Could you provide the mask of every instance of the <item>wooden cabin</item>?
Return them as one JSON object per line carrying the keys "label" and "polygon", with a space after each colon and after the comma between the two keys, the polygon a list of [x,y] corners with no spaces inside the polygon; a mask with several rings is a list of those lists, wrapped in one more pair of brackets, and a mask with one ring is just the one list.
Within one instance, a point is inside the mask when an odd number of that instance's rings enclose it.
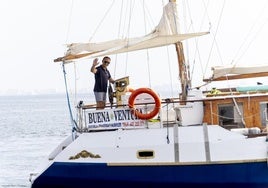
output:
{"label": "wooden cabin", "polygon": [[245,128],[258,127],[262,130],[265,129],[268,123],[268,111],[267,113],[268,105],[268,91],[262,90],[257,89],[261,87],[256,87],[246,90],[236,90],[233,92],[220,91],[215,93],[207,93],[204,103],[204,117],[203,121],[209,124],[218,124],[225,128],[229,129],[234,128]]}

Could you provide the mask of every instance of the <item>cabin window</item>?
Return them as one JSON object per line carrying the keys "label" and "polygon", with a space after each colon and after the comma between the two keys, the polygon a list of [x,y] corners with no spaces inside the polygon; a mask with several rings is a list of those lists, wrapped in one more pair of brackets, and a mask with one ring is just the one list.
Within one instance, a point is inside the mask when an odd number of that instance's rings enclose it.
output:
{"label": "cabin window", "polygon": [[152,150],[139,150],[141,151],[137,151],[137,158],[140,159],[150,159],[154,158],[154,151]]}
{"label": "cabin window", "polygon": [[262,127],[266,127],[266,126],[268,123],[268,102],[261,102],[260,105],[260,111],[261,121]]}
{"label": "cabin window", "polygon": [[[220,104],[218,107],[219,125],[221,125],[223,127],[228,128],[243,127],[242,119],[243,115],[243,107],[242,103],[238,103],[238,106],[239,112],[234,104],[230,103],[231,104]],[[238,114],[241,113],[242,117]]]}

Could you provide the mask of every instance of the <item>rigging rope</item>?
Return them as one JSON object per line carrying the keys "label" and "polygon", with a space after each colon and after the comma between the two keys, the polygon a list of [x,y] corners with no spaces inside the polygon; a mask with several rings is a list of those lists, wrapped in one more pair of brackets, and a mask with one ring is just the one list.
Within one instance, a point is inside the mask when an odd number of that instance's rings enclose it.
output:
{"label": "rigging rope", "polygon": [[[129,13],[125,16],[123,17],[125,18],[124,20],[123,29],[121,30],[125,31],[126,29],[126,32],[122,32],[127,34],[124,37],[128,39],[130,37],[131,25],[132,27],[131,23],[134,11],[135,3],[135,1],[127,1],[126,11],[124,12]],[[148,71],[149,87],[151,87],[151,83],[150,62],[149,50],[147,48],[146,53],[147,61],[146,59]],[[145,32],[145,34],[147,34],[146,15],[146,6],[145,1],[142,1],[143,17],[145,28],[144,26]],[[125,65],[125,70],[124,74],[127,75],[128,69],[128,63],[127,65],[128,59],[128,53],[126,53],[125,56],[126,56],[125,59],[126,64]],[[119,31],[121,27],[121,22],[122,22],[121,18],[122,18],[123,9],[121,6],[120,20],[119,27]]]}
{"label": "rigging rope", "polygon": [[[202,61],[200,52],[198,46],[198,42],[199,38],[197,37],[194,38],[195,44],[195,49],[193,61],[192,70],[188,69],[189,75],[188,73],[190,82],[192,82],[194,73],[195,65],[196,61],[195,60],[198,55],[199,62],[201,63],[199,63],[201,67],[202,75],[204,76],[205,74]],[[183,1],[183,10],[188,10],[188,12],[190,20],[190,24],[188,28],[186,31],[186,33],[190,33],[190,30],[193,30],[194,33],[196,33],[196,31],[194,27],[191,11],[190,4],[189,6],[189,1]],[[199,30],[200,32],[204,24],[205,20],[205,15],[206,17],[208,10],[207,12],[208,3],[206,4],[204,4],[205,10],[200,26]],[[187,57],[187,63],[188,67],[190,64],[189,59],[189,47],[190,46],[186,45],[187,51],[186,49]],[[187,28],[187,25],[186,12],[182,11],[184,13],[185,27],[186,28]],[[188,44],[188,40],[185,40],[186,44]],[[210,32],[210,29],[209,30]]]}
{"label": "rigging rope", "polygon": [[[118,38],[120,38],[120,30],[122,21],[121,20],[123,12],[123,0],[121,0],[121,4],[120,13],[119,19],[118,32]],[[115,58],[114,69],[113,78],[117,77],[114,75],[116,75],[117,65],[117,57],[118,57],[116,53]]]}
{"label": "rigging rope", "polygon": [[[73,116],[71,107],[70,102],[70,98],[69,96],[67,83],[65,67],[64,62],[62,64],[62,68],[64,77],[65,89],[67,101],[69,111],[70,119],[72,127],[72,138],[74,141],[75,137],[75,133],[77,130],[77,124],[74,119]],[[71,23],[71,19],[73,10],[73,0],[71,2],[70,14],[69,14],[67,30],[66,36],[66,40],[65,42],[67,45],[67,43],[69,36]]]}
{"label": "rigging rope", "polygon": [[75,132],[77,129],[77,125],[73,117],[72,111],[70,103],[70,99],[69,96],[67,83],[66,76],[65,66],[63,62],[62,64],[63,73],[64,77],[65,87],[66,95],[68,106],[70,117],[70,119],[72,127],[72,132]]}
{"label": "rigging rope", "polygon": [[69,16],[67,29],[66,38],[66,42],[64,43],[67,43],[69,37],[70,27],[71,23],[70,25],[71,21],[72,14],[73,8],[73,0],[71,1],[71,5],[70,12]]}
{"label": "rigging rope", "polygon": [[[217,25],[215,33],[210,30],[211,34],[212,32],[213,38],[213,43],[212,43],[208,58],[205,68],[205,72],[206,71],[212,54],[212,50],[215,43],[217,51],[218,52],[219,58],[221,62],[221,64],[225,64],[223,63],[223,59],[220,52],[218,44],[216,40],[216,36],[218,32],[218,29],[220,25],[220,22],[223,16],[223,12],[225,5],[225,0],[224,0],[220,14],[219,20]],[[227,74],[224,75],[226,75],[226,79],[231,95],[233,91],[232,90],[230,86],[229,80]],[[239,114],[242,115],[239,112],[237,104],[234,98],[233,97],[233,101],[237,109]],[[208,4],[204,7],[206,8],[206,12],[207,12],[207,8]],[[206,84],[205,84],[201,86],[199,87],[201,87],[208,84],[207,82]],[[241,117],[242,119],[242,116]]]}
{"label": "rigging rope", "polygon": [[[242,118],[238,118],[225,116],[220,115],[211,111],[211,115],[217,116],[218,118],[222,118],[232,120],[241,120],[242,122]],[[258,117],[260,113],[256,112],[258,113],[255,113],[245,117],[245,119],[251,118],[254,117]]]}
{"label": "rigging rope", "polygon": [[77,79],[78,81],[77,74],[76,63],[73,63],[74,67],[74,73],[75,77],[74,80],[75,78],[74,83],[75,88],[74,99],[74,103],[77,104]]}
{"label": "rigging rope", "polygon": [[92,39],[95,35],[101,25],[108,14],[111,9],[111,8],[114,4],[115,0],[113,0],[113,1],[110,6],[105,13],[104,17],[102,19],[98,25],[93,33],[90,38],[89,41],[93,40]]}
{"label": "rigging rope", "polygon": [[247,51],[254,40],[253,39],[257,37],[257,35],[262,29],[265,24],[265,22],[258,30],[258,32],[257,32],[249,43],[247,47],[244,51],[240,56],[241,57],[238,57],[236,62],[235,64],[234,62],[240,51],[242,50],[242,48],[245,44],[247,39],[249,38],[250,34],[255,27],[256,29],[255,25],[257,24],[257,20],[260,18],[263,13],[266,13],[266,8],[268,4],[268,2],[267,0],[265,6],[263,6],[262,11],[260,11],[258,15],[255,19],[249,31],[244,40],[244,41],[239,48],[231,63],[232,64],[234,63],[234,67],[235,66],[246,52]]}
{"label": "rigging rope", "polygon": [[[130,1],[130,7],[128,20],[127,33],[127,34],[126,38],[129,39],[130,33],[130,27],[131,23],[130,25],[131,22],[132,14],[134,6],[135,3],[132,3],[136,1]],[[125,76],[127,73],[127,69],[128,67],[126,63],[125,70]],[[127,63],[128,55],[128,51],[126,54],[126,61]]]}
{"label": "rigging rope", "polygon": [[[237,110],[237,111],[241,118],[241,120],[244,126],[246,125],[244,119],[244,118],[241,112],[240,111],[240,110],[236,101],[234,97],[233,97],[232,98],[233,101]],[[249,48],[250,44],[252,44],[253,40],[254,39],[252,39],[248,46],[248,48],[243,52],[245,53],[242,53],[240,57],[239,57],[237,61],[234,65],[235,66],[240,58],[242,57]],[[244,40],[244,42],[239,49],[237,53],[238,56],[238,52],[242,49],[242,47],[245,43],[246,40]],[[233,92],[232,91],[231,87],[228,87],[231,89],[229,89],[231,93],[232,97],[233,96]],[[254,22],[254,23],[250,30],[251,31],[255,25],[256,22]],[[227,81],[229,81],[228,78],[227,73],[226,76]],[[248,38],[249,34],[248,34],[246,38]],[[234,59],[231,61],[234,62]],[[260,27],[259,32],[261,29]],[[255,38],[257,35],[256,33]],[[229,85],[229,82],[228,83]]]}
{"label": "rigging rope", "polygon": [[216,48],[218,52],[220,59],[220,60],[223,65],[223,61],[221,55],[216,39],[216,35],[217,35],[220,24],[220,22],[223,16],[223,12],[225,5],[225,0],[224,0],[222,8],[220,14],[219,21],[217,25],[215,33],[212,32],[213,36],[213,42],[210,50],[209,55],[206,66],[205,65],[205,70],[207,69],[208,65],[209,62],[212,54],[212,50],[215,43],[216,47]]}
{"label": "rigging rope", "polygon": [[[150,62],[149,51],[147,48],[146,52],[147,58],[147,67],[149,83],[149,88],[153,87],[151,85],[151,78],[150,69],[151,71],[150,66]],[[143,13],[144,27],[145,35],[147,32],[147,26],[146,22],[145,7],[145,1],[143,0]]]}

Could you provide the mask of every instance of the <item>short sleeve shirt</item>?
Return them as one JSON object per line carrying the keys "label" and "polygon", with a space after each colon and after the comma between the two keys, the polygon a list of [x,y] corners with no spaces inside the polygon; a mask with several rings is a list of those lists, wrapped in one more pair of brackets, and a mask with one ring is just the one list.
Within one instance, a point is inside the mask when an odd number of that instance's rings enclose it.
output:
{"label": "short sleeve shirt", "polygon": [[97,72],[95,74],[95,81],[94,90],[92,91],[97,92],[107,92],[108,82],[108,81],[111,77],[110,72],[106,69],[104,69],[101,65],[96,68],[97,70]]}

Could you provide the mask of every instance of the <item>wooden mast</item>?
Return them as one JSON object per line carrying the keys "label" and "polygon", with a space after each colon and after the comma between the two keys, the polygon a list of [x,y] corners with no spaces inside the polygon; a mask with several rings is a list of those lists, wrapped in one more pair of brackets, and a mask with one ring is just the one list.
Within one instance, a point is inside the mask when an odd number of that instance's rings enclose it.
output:
{"label": "wooden mast", "polygon": [[[179,72],[179,76],[181,84],[181,90],[182,90],[180,98],[182,101],[186,101],[187,97],[187,90],[189,86],[190,88],[190,80],[187,73],[187,67],[185,63],[185,58],[184,53],[183,46],[182,42],[178,41],[180,42],[175,43],[175,47],[176,49],[178,62]],[[169,2],[173,2],[176,3],[176,0],[169,0]],[[182,102],[181,104],[186,104],[186,102]]]}
{"label": "wooden mast", "polygon": [[187,73],[187,68],[185,63],[185,59],[184,55],[183,46],[182,42],[177,42],[175,44],[177,55],[178,60],[179,74],[181,85],[181,95],[180,97],[182,101],[185,101],[187,98],[187,90],[189,86],[189,81]]}

